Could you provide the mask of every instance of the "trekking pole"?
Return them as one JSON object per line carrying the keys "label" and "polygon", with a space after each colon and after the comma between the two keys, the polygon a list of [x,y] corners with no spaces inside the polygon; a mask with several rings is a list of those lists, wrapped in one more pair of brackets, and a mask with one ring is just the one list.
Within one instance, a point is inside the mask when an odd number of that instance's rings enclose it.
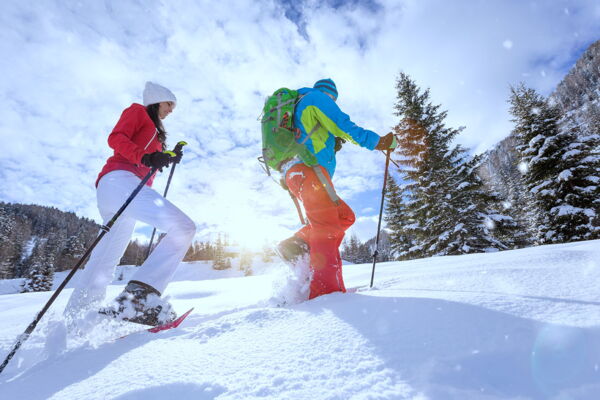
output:
{"label": "trekking pole", "polygon": [[0,366],[0,374],[2,372],[21,346],[29,337],[34,330],[41,319],[73,276],[103,237],[107,234],[120,216],[141,190],[147,182],[156,172],[158,168],[152,168],[150,172],[147,174],[121,207],[106,225],[101,226],[101,232],[70,272],[48,301],[32,322],[23,333],[18,337],[16,342],[4,361]]}
{"label": "trekking pole", "polygon": [[[174,164],[172,164],[166,187],[164,191],[163,197],[166,198],[174,172],[176,164],[175,162]],[[155,236],[156,231],[156,227],[154,227],[152,233],[145,259],[147,259],[148,258],[151,251],[154,236]],[[187,142],[183,141],[179,141],[172,152],[176,153],[176,154],[181,151],[184,145],[187,145]]]}
{"label": "trekking pole", "polygon": [[297,198],[288,190],[288,192],[290,196],[294,203],[298,213],[298,215],[302,225],[306,225],[306,222],[304,218],[300,207]]}
{"label": "trekking pole", "polygon": [[386,156],[386,162],[385,167],[384,180],[381,199],[379,218],[376,239],[375,246],[375,250],[373,254],[373,262],[371,279],[370,284],[370,288],[372,288],[374,279],[375,269],[378,253],[378,248],[380,233],[383,209],[385,197],[387,182],[389,165],[392,149],[388,149]]}
{"label": "trekking pole", "polygon": [[[399,166],[394,160],[390,159],[390,163],[391,162],[398,168],[400,168],[400,164]],[[381,151],[385,156],[386,154],[382,149]]]}

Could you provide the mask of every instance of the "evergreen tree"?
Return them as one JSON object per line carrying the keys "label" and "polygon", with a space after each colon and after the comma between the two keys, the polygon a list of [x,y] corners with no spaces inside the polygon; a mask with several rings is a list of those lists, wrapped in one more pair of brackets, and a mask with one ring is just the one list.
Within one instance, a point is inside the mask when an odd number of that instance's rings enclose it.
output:
{"label": "evergreen tree", "polygon": [[72,268],[83,255],[85,253],[86,249],[85,243],[83,241],[85,237],[78,235],[71,235],[66,241],[62,247],[63,249],[60,255],[60,264],[62,264],[67,268]]}
{"label": "evergreen tree", "polygon": [[47,252],[47,247],[45,242],[41,242],[36,247],[32,255],[32,264],[28,271],[28,274],[22,289],[22,292],[31,292],[50,291],[52,287],[54,275],[54,264],[53,266],[54,257],[52,253]]}
{"label": "evergreen tree", "polygon": [[198,255],[197,252],[196,242],[195,242],[190,245],[184,256],[182,261],[188,262],[197,260]]}
{"label": "evergreen tree", "polygon": [[0,279],[4,279],[12,277],[14,273],[14,269],[13,262],[15,254],[15,243],[13,240],[13,232],[15,228],[15,221],[6,208],[0,202]]}
{"label": "evergreen tree", "polygon": [[537,238],[540,243],[559,243],[587,239],[597,238],[600,233],[594,222],[598,215],[599,182],[598,171],[600,167],[600,157],[598,153],[599,137],[592,132],[583,134],[579,132],[580,124],[565,117],[561,117],[559,109],[534,90],[521,85],[511,88],[510,109],[515,125],[513,133],[519,140],[518,150],[522,159],[524,185],[533,198],[530,221],[537,227]]}
{"label": "evergreen tree", "polygon": [[527,191],[524,188],[518,166],[518,162],[515,163],[510,171],[498,171],[497,173],[500,177],[502,189],[493,184],[491,189],[498,193],[501,189],[505,196],[496,195],[497,198],[503,198],[501,204],[503,212],[509,214],[514,220],[517,227],[511,234],[511,240],[517,248],[527,247],[536,242],[537,230],[534,226],[534,221],[531,219],[538,214],[532,206],[533,200],[532,195]]}
{"label": "evergreen tree", "polygon": [[[220,270],[226,269],[231,267],[231,264],[229,258],[225,256],[225,245],[222,238],[221,234],[219,234],[214,248],[213,269]],[[227,263],[229,259],[229,264]]]}
{"label": "evergreen tree", "polygon": [[561,165],[557,167],[562,170],[556,177],[556,192],[557,204],[550,210],[553,228],[557,233],[555,242],[564,242],[580,240],[600,239],[600,126],[594,125],[587,127],[567,115],[561,119],[560,126],[561,134],[566,136],[567,140],[566,153],[562,154],[560,159]]}
{"label": "evergreen tree", "polygon": [[500,198],[486,188],[478,173],[481,160],[481,156],[475,156],[468,160],[463,152],[463,158],[458,164],[458,168],[454,173],[459,183],[457,187],[458,193],[450,200],[463,218],[460,223],[465,224],[456,232],[457,244],[464,246],[463,251],[456,250],[450,254],[470,253],[469,247],[474,248],[476,252],[502,250],[516,247],[515,232],[518,227],[516,221],[502,212],[502,207]]}
{"label": "evergreen tree", "polygon": [[400,260],[404,259],[409,250],[413,244],[410,235],[407,234],[405,227],[407,224],[407,210],[405,196],[405,190],[396,184],[394,178],[390,175],[388,178],[386,194],[385,214],[384,219],[387,225],[387,229],[391,232],[389,237],[391,252],[388,257],[392,259],[396,258]]}
{"label": "evergreen tree", "polygon": [[507,228],[514,223],[511,218],[500,214],[495,208],[499,200],[488,203],[494,197],[483,190],[483,185],[475,171],[479,159],[469,159],[466,150],[457,145],[452,147],[451,143],[461,130],[446,127],[444,123],[447,112],[439,110],[440,106],[430,103],[429,90],[421,91],[408,75],[401,73],[396,86],[398,93],[395,114],[402,118],[395,129],[399,139],[398,162],[405,167],[399,171],[401,179],[406,182],[406,214],[404,230],[415,242],[403,255],[406,259],[451,254],[461,254],[509,248],[508,244],[502,242],[493,236],[493,229],[500,224]]}
{"label": "evergreen tree", "polygon": [[[372,261],[373,259],[374,245],[373,249],[366,243],[359,244],[356,259],[356,263],[367,263]],[[378,253],[378,261],[384,261],[385,253],[380,250]]]}
{"label": "evergreen tree", "polygon": [[345,254],[346,260],[347,260],[353,263],[358,263],[360,262],[359,257],[359,247],[360,243],[356,235],[352,234],[350,239],[349,242],[348,251],[346,255]]}
{"label": "evergreen tree", "polygon": [[342,259],[346,261],[350,261],[347,256],[349,251],[349,247],[348,240],[349,239],[345,238],[342,243],[341,248],[340,255]]}
{"label": "evergreen tree", "polygon": [[147,252],[148,245],[141,243],[136,239],[132,240],[134,241],[130,241],[118,265],[140,265],[144,263]]}

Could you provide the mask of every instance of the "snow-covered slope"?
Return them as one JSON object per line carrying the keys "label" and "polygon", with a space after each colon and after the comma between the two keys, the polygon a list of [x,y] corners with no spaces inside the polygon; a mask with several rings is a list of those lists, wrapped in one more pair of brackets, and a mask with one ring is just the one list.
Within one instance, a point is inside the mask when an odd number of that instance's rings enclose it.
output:
{"label": "snow-covered slope", "polygon": [[[374,289],[368,289],[371,265],[346,265],[344,273],[347,285],[356,291],[327,295],[305,303],[276,308],[269,301],[285,282],[284,266],[274,266],[272,272],[257,276],[202,280],[178,280],[166,289],[178,311],[196,308],[180,328],[159,334],[139,333],[114,341],[120,334],[104,324],[91,331],[86,339],[69,337],[65,351],[57,354],[58,342],[52,338],[44,349],[48,321],[44,321],[0,377],[0,398],[11,399],[361,399],[600,399],[600,240],[493,253],[378,264]],[[0,355],[1,359],[51,294],[47,293],[0,295]],[[57,321],[71,289],[61,295],[48,319]],[[110,286],[109,295],[116,295],[123,285]],[[191,274],[188,279],[196,279],[203,274]]]}

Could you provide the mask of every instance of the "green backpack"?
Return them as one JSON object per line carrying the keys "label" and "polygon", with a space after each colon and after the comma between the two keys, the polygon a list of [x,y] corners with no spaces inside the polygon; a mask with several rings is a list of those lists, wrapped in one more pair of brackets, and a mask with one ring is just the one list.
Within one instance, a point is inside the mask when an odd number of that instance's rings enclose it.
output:
{"label": "green backpack", "polygon": [[300,96],[297,91],[284,88],[280,88],[266,99],[261,120],[262,136],[262,156],[258,159],[266,165],[265,171],[270,175],[269,167],[279,171],[283,163],[297,156],[308,166],[312,166],[317,164],[317,160],[314,154],[309,151],[305,144],[296,142],[296,136],[300,131],[294,127],[293,120],[295,107],[300,98]]}

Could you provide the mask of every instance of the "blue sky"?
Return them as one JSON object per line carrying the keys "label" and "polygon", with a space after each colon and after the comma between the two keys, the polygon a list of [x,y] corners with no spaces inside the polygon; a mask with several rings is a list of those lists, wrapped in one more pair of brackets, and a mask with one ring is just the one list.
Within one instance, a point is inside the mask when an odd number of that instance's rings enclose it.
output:
{"label": "blue sky", "polygon": [[[255,159],[260,153],[260,127],[257,121],[265,96],[279,87],[307,87],[320,78],[331,77],[336,81],[340,95],[338,103],[356,123],[384,135],[397,121],[393,114],[395,80],[400,70],[409,73],[423,88],[430,87],[433,100],[447,110],[449,126],[467,126],[457,141],[475,152],[485,151],[510,133],[507,99],[510,85],[522,81],[548,95],[585,48],[600,37],[600,4],[596,1],[432,1],[221,1],[81,1],[48,0],[34,4],[10,0],[4,2],[0,22],[2,60],[0,64],[0,134],[5,147],[0,157],[0,200],[54,206],[99,221],[94,188],[95,177],[111,152],[105,141],[123,109],[133,102],[140,102],[145,81],[151,80],[169,87],[179,99],[176,110],[165,122],[171,144],[185,139],[189,144],[183,163],[177,170],[168,196],[197,222],[200,240],[225,230],[241,242],[253,245],[287,236],[298,227],[297,216],[289,196],[266,177]],[[375,235],[384,161],[382,154],[347,145],[340,154],[334,182],[341,196],[354,208],[359,219],[353,230],[363,241]],[[155,180],[155,189],[163,191],[167,174]],[[140,227],[137,234],[142,237],[149,229]]]}

